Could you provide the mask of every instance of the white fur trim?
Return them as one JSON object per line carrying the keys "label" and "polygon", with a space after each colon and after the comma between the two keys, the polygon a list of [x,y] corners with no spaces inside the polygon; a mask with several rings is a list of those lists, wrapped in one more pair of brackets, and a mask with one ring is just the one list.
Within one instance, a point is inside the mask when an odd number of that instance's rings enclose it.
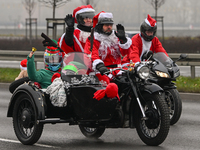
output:
{"label": "white fur trim", "polygon": [[95,10],[91,8],[84,8],[76,12],[75,16],[76,18],[76,15],[84,12],[95,12]]}
{"label": "white fur trim", "polygon": [[[151,27],[152,27],[150,23],[146,17],[145,22]],[[155,25],[156,27],[156,22]]]}
{"label": "white fur trim", "polygon": [[131,44],[132,46],[132,41],[129,37],[125,37],[127,38],[127,42],[123,44],[122,45],[119,41],[119,45],[122,49],[126,49],[130,48]]}
{"label": "white fur trim", "polygon": [[111,13],[100,13],[98,19],[103,18],[109,18],[113,19],[113,14]]}
{"label": "white fur trim", "polygon": [[61,37],[59,44],[60,49],[61,48],[63,40],[65,36],[65,32]]}
{"label": "white fur trim", "polygon": [[103,63],[104,65],[104,63],[101,59],[97,59],[93,61],[92,68],[95,72],[96,70],[97,72],[96,67],[99,63]]}
{"label": "white fur trim", "polygon": [[27,70],[27,67],[22,67],[20,64],[20,68],[24,70]]}
{"label": "white fur trim", "polygon": [[75,40],[79,46],[82,52],[84,52],[84,50],[80,42],[75,35],[73,35]]}

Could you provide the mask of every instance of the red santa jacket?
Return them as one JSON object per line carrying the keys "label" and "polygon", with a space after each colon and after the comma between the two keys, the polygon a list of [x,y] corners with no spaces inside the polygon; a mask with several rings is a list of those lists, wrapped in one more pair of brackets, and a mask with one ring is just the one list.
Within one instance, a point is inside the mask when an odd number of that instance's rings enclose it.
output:
{"label": "red santa jacket", "polygon": [[[114,34],[114,30],[111,35],[108,36],[104,34],[99,34],[98,32],[94,32],[94,36],[93,47],[91,56],[93,63],[93,69],[96,70],[96,65],[100,63],[104,63],[105,66],[116,65],[122,64],[121,63],[121,55],[123,55],[123,56],[127,54],[130,47],[132,43],[131,39],[127,37],[127,42],[123,44],[120,44],[118,37]],[[88,39],[87,41],[84,50],[85,52],[89,51],[90,47],[90,42]]]}
{"label": "red santa jacket", "polygon": [[65,42],[65,33],[59,38],[58,42],[61,49],[67,54],[67,53],[76,51],[77,52],[84,52],[84,48],[86,41],[86,40],[90,34],[90,32],[86,32],[81,30],[77,28],[77,29],[74,30],[74,36],[73,40],[74,44],[73,46],[68,46]]}
{"label": "red santa jacket", "polygon": [[152,41],[146,41],[142,38],[140,33],[136,34],[136,35],[132,37],[132,44],[130,48],[130,52],[123,58],[122,62],[123,64],[125,63],[129,63],[131,59],[134,63],[140,62],[141,60],[142,55],[146,52],[150,50],[154,53],[160,52],[164,52],[168,57],[168,55],[164,48],[163,48],[161,43],[157,37],[154,37]]}

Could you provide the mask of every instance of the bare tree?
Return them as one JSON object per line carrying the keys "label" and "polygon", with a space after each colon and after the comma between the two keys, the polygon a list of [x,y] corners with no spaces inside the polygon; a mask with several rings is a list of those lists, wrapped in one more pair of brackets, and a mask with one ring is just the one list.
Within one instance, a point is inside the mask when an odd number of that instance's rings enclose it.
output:
{"label": "bare tree", "polygon": [[30,39],[30,44],[32,44],[32,22],[31,17],[35,8],[36,4],[37,3],[33,0],[22,0],[22,2],[25,8],[29,15],[29,25],[30,35],[29,33]]}
{"label": "bare tree", "polygon": [[53,8],[53,19],[55,19],[55,9],[62,6],[69,1],[71,0],[37,0],[42,3],[47,7]]}
{"label": "bare tree", "polygon": [[81,0],[82,4],[85,5],[89,5],[89,4],[93,6],[93,7],[97,7],[96,6],[98,2],[99,1],[91,0]]}
{"label": "bare tree", "polygon": [[146,2],[152,5],[155,10],[155,18],[157,21],[157,11],[159,7],[165,3],[165,0],[145,0]]}

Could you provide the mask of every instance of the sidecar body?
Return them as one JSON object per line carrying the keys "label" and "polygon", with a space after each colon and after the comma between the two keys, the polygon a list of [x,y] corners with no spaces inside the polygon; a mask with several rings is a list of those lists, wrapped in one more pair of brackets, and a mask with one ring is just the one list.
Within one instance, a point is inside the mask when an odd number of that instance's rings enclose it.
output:
{"label": "sidecar body", "polygon": [[[66,122],[72,124],[77,124],[81,122],[85,122],[89,123],[109,121],[112,117],[115,111],[118,100],[115,98],[111,99],[106,97],[106,96],[100,100],[94,99],[94,93],[99,90],[104,90],[105,88],[98,80],[98,78],[94,75],[89,75],[88,71],[91,70],[91,60],[85,53],[72,53],[65,56],[61,73],[61,78],[65,86],[65,90],[66,96],[67,106],[61,107],[55,106],[51,101],[50,95],[45,92],[45,89],[40,89],[33,84],[35,83],[30,81],[27,83],[25,83],[16,88],[11,98],[7,114],[8,117],[13,117],[15,112],[19,111],[21,103],[17,102],[23,99],[29,101],[30,105],[32,105],[35,116],[38,123],[55,123]],[[25,104],[23,104],[23,108],[20,113],[22,118],[29,118],[33,112],[30,112]]]}

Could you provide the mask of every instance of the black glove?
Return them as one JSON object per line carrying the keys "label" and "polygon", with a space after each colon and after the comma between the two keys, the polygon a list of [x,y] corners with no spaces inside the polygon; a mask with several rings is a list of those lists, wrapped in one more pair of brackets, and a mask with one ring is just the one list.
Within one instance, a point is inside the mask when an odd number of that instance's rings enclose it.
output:
{"label": "black glove", "polygon": [[57,47],[57,44],[55,43],[51,40],[51,41],[45,39],[45,40],[42,41],[44,47],[49,46]]}
{"label": "black glove", "polygon": [[104,75],[105,72],[110,71],[106,68],[108,67],[104,67],[106,66],[102,63],[100,63],[96,65],[96,69],[102,74],[100,75]]}
{"label": "black glove", "polygon": [[117,26],[116,24],[117,32],[115,30],[115,34],[119,39],[121,44],[123,44],[127,42],[127,39],[125,35],[124,27],[120,24],[118,24]]}
{"label": "black glove", "polygon": [[72,17],[72,14],[67,14],[69,15],[66,15],[65,19],[64,19],[66,24],[67,24],[68,27],[74,27],[74,17]]}
{"label": "black glove", "polygon": [[66,15],[65,22],[67,24],[65,38],[65,43],[69,46],[73,46],[74,42],[73,41],[74,25],[74,16],[73,18],[71,14],[67,14],[69,15]]}

